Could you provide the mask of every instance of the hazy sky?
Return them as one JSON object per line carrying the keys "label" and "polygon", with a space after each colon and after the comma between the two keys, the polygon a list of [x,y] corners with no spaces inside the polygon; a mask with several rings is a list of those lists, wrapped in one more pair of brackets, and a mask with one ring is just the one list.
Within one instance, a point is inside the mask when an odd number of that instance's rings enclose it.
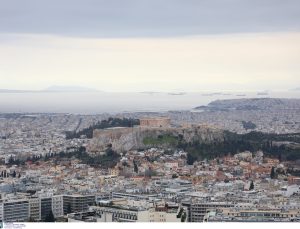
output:
{"label": "hazy sky", "polygon": [[53,85],[78,85],[108,91],[135,91],[158,90],[168,91],[177,90],[189,91],[210,90],[283,90],[300,87],[300,1],[295,0],[136,0],[28,0],[0,0],[0,88],[17,89],[41,89]]}

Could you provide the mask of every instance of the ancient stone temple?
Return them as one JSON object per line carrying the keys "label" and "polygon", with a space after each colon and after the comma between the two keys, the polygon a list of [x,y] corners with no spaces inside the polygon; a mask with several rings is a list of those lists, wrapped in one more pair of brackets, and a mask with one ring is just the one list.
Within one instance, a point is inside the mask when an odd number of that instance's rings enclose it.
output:
{"label": "ancient stone temple", "polygon": [[170,122],[170,118],[166,117],[156,117],[154,118],[141,118],[140,121],[140,126],[143,127],[152,127],[159,128],[157,127],[167,128],[171,126]]}

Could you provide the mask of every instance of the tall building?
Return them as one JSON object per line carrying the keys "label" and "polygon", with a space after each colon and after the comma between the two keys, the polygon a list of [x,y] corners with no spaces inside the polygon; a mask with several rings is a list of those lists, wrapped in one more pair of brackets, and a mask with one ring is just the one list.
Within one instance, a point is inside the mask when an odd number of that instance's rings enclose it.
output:
{"label": "tall building", "polygon": [[91,195],[86,196],[80,195],[64,195],[63,198],[63,208],[64,214],[72,213],[77,212],[87,211],[90,208],[88,207],[94,205],[95,201],[95,196]]}
{"label": "tall building", "polygon": [[41,219],[41,212],[40,199],[36,197],[34,198],[30,198],[29,201],[30,220],[33,221],[40,221]]}
{"label": "tall building", "polygon": [[47,216],[49,216],[49,215],[52,210],[52,198],[50,197],[46,198],[41,198],[40,202],[41,206],[41,220],[44,221],[46,220]]}
{"label": "tall building", "polygon": [[29,212],[30,214],[29,207],[29,202],[28,200],[24,200],[20,199],[22,200],[10,200],[6,202],[3,202],[3,221],[6,222],[27,222],[29,219]]}
{"label": "tall building", "polygon": [[56,218],[60,217],[64,215],[63,208],[63,196],[61,195],[57,195],[59,196],[52,196],[52,211],[55,218]]}

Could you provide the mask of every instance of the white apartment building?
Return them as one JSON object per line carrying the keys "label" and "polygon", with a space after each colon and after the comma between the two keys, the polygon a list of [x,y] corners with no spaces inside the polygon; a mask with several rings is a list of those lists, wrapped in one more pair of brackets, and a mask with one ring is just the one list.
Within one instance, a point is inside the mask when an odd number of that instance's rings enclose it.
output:
{"label": "white apartment building", "polygon": [[57,195],[59,196],[53,196],[52,199],[52,211],[55,218],[63,216],[64,212],[63,211],[63,196],[61,195]]}
{"label": "white apartment building", "polygon": [[13,200],[5,201],[1,204],[3,207],[3,221],[6,222],[26,222],[28,221],[30,216],[29,213],[29,204],[28,200],[24,199],[21,199],[17,200]]}
{"label": "white apartment building", "polygon": [[37,221],[41,220],[41,216],[40,199],[38,198],[30,198],[29,201],[29,208],[30,216],[30,220]]}

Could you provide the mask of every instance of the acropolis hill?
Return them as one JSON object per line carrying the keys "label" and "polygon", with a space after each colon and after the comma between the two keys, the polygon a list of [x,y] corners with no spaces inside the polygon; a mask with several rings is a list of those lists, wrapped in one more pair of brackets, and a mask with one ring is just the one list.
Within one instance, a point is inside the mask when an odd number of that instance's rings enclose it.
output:
{"label": "acropolis hill", "polygon": [[[141,121],[141,125],[133,127],[118,127],[99,130],[99,129],[93,131],[93,138],[87,148],[87,151],[94,153],[104,151],[110,145],[114,151],[123,152],[130,150],[147,148],[156,145],[155,139],[161,139],[160,144],[163,147],[172,147],[172,142],[173,138],[182,138],[186,142],[192,142],[196,141],[203,142],[222,141],[223,137],[223,131],[215,128],[203,125],[179,127],[171,127],[170,120],[169,118],[142,118]],[[163,136],[169,136],[166,138],[162,139]]]}

